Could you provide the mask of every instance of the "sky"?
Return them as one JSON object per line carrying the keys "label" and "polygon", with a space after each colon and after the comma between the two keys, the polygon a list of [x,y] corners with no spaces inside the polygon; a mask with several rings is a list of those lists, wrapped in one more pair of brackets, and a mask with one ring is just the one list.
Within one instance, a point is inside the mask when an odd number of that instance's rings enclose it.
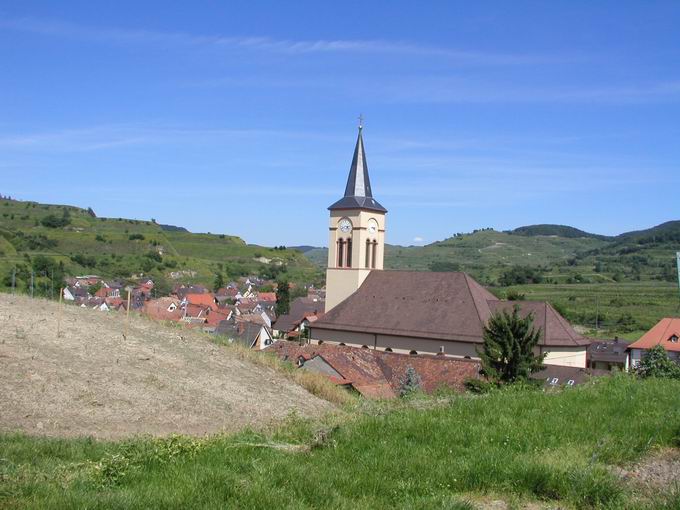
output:
{"label": "sky", "polygon": [[101,216],[147,219],[183,226],[191,231],[236,234],[250,243],[269,245],[327,245],[329,205],[343,194],[356,138],[359,113],[364,117],[364,141],[374,196],[387,208],[387,243],[424,244],[478,228],[508,229],[536,223],[566,224],[605,235],[640,229],[680,217],[680,1],[459,1],[227,2],[59,1],[0,1],[0,193],[26,200],[91,207]]}

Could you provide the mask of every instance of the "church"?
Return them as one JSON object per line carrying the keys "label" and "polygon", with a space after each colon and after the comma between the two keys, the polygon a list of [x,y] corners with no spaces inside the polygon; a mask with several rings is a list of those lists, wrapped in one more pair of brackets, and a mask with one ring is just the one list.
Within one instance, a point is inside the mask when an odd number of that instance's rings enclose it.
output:
{"label": "church", "polygon": [[477,352],[483,342],[483,327],[493,314],[519,304],[521,315],[533,314],[535,327],[542,329],[537,354],[545,354],[545,364],[586,368],[586,348],[591,341],[581,336],[548,302],[527,301],[515,302],[500,300],[464,272],[438,272],[383,270],[387,210],[374,198],[370,182],[361,125],[360,126],[344,196],[330,206],[329,243],[326,285],[326,307],[324,316],[312,324],[310,335],[312,343],[340,345],[406,354],[435,354],[458,358],[479,359]]}

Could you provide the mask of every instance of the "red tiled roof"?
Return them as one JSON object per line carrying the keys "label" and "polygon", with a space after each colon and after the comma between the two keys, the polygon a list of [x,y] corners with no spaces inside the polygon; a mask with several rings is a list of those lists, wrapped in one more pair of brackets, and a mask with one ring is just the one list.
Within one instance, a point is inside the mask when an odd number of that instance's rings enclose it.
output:
{"label": "red tiled roof", "polygon": [[258,300],[263,301],[276,302],[276,293],[274,292],[260,292],[258,295]]}
{"label": "red tiled roof", "polygon": [[211,310],[207,315],[206,319],[206,323],[211,326],[216,326],[223,320],[227,319],[228,315],[229,315],[229,311],[221,311],[223,310],[215,311]]}
{"label": "red tiled roof", "polygon": [[[421,388],[426,392],[433,392],[442,385],[463,392],[465,380],[479,377],[480,365],[478,361],[451,358],[442,356],[416,355],[407,355],[374,350],[331,345],[300,345],[294,342],[278,341],[265,350],[276,353],[278,357],[287,359],[294,362],[301,356],[306,360],[319,356],[339,374],[342,380],[339,384],[350,384],[367,398],[390,398],[398,395],[402,380],[408,367],[413,367],[421,379]],[[332,376],[335,383],[338,376]]]}
{"label": "red tiled roof", "polygon": [[[637,341],[630,344],[627,349],[650,349],[660,344],[665,350],[670,351],[680,352],[680,323],[680,318],[663,318]],[[675,343],[671,340],[673,336],[677,337]]]}
{"label": "red tiled roof", "polygon": [[199,305],[204,307],[208,307],[212,309],[217,309],[217,305],[215,304],[214,297],[213,293],[204,293],[200,294],[196,293],[190,293],[185,296],[185,298],[189,304],[194,305]]}
{"label": "red tiled roof", "polygon": [[[179,304],[177,300],[169,297],[166,297],[144,302],[143,311],[146,315],[155,320],[168,320],[177,321],[181,319],[182,315],[182,311],[179,307]],[[169,306],[174,303],[177,308],[171,312],[167,311]]]}

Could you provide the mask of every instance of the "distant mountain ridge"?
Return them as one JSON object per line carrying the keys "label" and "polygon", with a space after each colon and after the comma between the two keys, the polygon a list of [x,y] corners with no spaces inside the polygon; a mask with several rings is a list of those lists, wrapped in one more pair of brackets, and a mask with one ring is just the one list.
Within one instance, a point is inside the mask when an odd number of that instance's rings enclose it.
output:
{"label": "distant mountain ridge", "polygon": [[606,240],[612,239],[612,237],[608,236],[591,233],[567,225],[549,224],[538,224],[536,225],[522,226],[510,231],[513,234],[529,236],[555,236],[567,238],[590,238]]}

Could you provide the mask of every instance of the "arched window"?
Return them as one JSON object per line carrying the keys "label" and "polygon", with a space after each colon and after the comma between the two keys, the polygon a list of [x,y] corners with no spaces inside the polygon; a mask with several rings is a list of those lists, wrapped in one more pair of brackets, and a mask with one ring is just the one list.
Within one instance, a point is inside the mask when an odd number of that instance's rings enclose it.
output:
{"label": "arched window", "polygon": [[371,265],[371,266],[374,270],[376,267],[376,259],[377,245],[377,241],[374,240],[372,243]]}
{"label": "arched window", "polygon": [[321,345],[325,342],[322,340],[318,340],[317,343],[319,345]]}
{"label": "arched window", "polygon": [[366,242],[365,262],[365,266],[366,268],[370,268],[370,263],[371,257],[370,259],[371,245],[371,241],[367,239]]}
{"label": "arched window", "polygon": [[408,353],[411,355],[416,355],[418,354],[417,351],[413,350],[412,350]]}
{"label": "arched window", "polygon": [[362,345],[362,347],[360,348],[364,349],[368,349],[368,346],[366,345]]}
{"label": "arched window", "polygon": [[341,346],[343,346],[347,345],[343,342],[342,342],[337,345]]}
{"label": "arched window", "polygon": [[392,348],[388,347],[384,349],[386,353],[387,352],[393,352]]}
{"label": "arched window", "polygon": [[353,267],[352,266],[352,239],[348,237],[347,241],[346,254],[346,259],[347,261],[346,266],[349,268]]}
{"label": "arched window", "polygon": [[337,266],[339,267],[343,267],[344,255],[344,240],[339,238],[338,243],[338,247],[337,249],[338,253],[338,257]]}

